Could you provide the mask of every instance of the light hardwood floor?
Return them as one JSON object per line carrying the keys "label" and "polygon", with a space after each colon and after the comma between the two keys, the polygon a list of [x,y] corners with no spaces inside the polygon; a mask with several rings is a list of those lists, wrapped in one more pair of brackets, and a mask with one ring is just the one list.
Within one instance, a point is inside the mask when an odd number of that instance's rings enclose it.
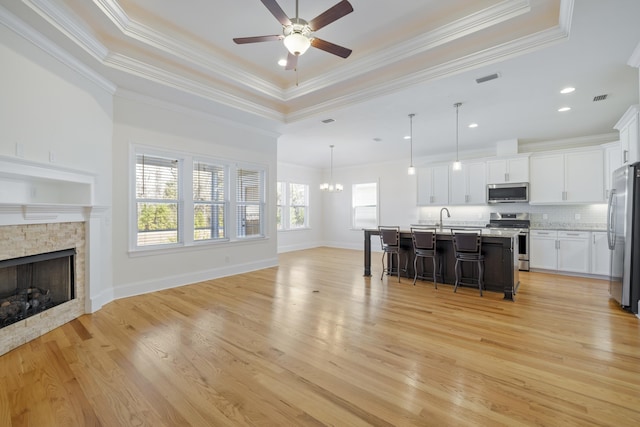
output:
{"label": "light hardwood floor", "polygon": [[521,274],[522,285],[514,303],[503,300],[502,294],[487,292],[480,298],[477,289],[461,289],[454,295],[451,286],[422,281],[414,287],[410,279],[380,278],[379,255],[374,254],[372,278],[363,278],[363,252],[322,248],[281,255],[279,267],[115,301],[92,315],[86,315],[0,357],[0,426],[212,426],[235,425],[287,426],[299,425],[542,426],[638,426],[640,422],[640,319],[619,309],[608,297],[606,281],[535,273]]}

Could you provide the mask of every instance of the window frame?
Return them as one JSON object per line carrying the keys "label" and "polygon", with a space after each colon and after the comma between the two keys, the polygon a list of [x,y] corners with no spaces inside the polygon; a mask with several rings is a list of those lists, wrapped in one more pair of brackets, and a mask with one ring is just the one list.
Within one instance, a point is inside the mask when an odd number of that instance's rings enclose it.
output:
{"label": "window frame", "polygon": [[[276,191],[278,193],[280,184],[285,188],[281,198],[282,204],[277,204],[277,209],[281,209],[281,224],[277,224],[277,231],[294,231],[310,229],[309,215],[310,211],[310,186],[305,183],[285,181],[278,181],[277,184]],[[291,208],[304,208],[304,224],[299,227],[291,227]],[[304,190],[304,204],[293,204],[291,200],[292,193],[291,188],[294,185],[303,186]]]}
{"label": "window frame", "polygon": [[[360,230],[373,227],[374,228],[379,225],[379,183],[378,180],[366,182],[356,183],[352,185],[351,219],[351,225],[352,229],[356,230]],[[360,204],[356,205],[357,191],[357,187],[365,185],[375,185],[375,205],[371,204]],[[375,211],[375,223],[370,226],[361,226],[357,223],[356,216],[356,210],[359,208],[368,208],[374,207]]]}
{"label": "window frame", "polygon": [[[234,162],[227,159],[153,147],[140,144],[131,144],[129,158],[129,256],[142,256],[159,252],[178,252],[191,248],[223,244],[230,244],[257,239],[267,239],[268,222],[268,187],[269,177],[267,165],[247,162]],[[137,198],[136,188],[137,182],[136,172],[137,156],[143,154],[149,156],[174,159],[179,161],[178,176],[178,233],[180,237],[176,243],[155,245],[138,245]],[[224,188],[224,217],[225,237],[213,239],[195,239],[195,207],[198,203],[194,198],[194,174],[196,162],[224,166],[226,174]],[[236,201],[236,185],[235,180],[239,169],[258,171],[261,177],[258,190],[259,194],[259,234],[244,236],[239,236],[237,232],[237,221],[239,209],[242,204]]]}

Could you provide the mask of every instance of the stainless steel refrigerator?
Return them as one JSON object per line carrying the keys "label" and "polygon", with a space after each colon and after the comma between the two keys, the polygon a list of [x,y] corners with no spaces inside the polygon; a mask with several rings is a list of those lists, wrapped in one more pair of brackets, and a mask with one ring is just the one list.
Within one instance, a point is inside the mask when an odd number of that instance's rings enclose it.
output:
{"label": "stainless steel refrigerator", "polygon": [[617,169],[612,175],[613,187],[609,197],[607,220],[608,243],[611,250],[611,259],[609,293],[625,309],[637,314],[640,295],[640,162]]}

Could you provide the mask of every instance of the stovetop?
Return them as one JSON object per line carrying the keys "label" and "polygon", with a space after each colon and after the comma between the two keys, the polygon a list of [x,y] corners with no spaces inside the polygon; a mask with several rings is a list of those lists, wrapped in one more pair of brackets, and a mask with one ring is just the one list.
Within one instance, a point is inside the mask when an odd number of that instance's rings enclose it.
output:
{"label": "stovetop", "polygon": [[530,226],[529,213],[490,213],[490,222],[485,226],[488,228],[515,228],[528,229]]}

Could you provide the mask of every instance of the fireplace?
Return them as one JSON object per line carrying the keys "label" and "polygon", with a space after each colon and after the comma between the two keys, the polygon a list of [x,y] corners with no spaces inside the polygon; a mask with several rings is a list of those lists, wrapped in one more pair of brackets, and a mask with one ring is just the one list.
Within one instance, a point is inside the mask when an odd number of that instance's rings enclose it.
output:
{"label": "fireplace", "polygon": [[10,325],[71,300],[75,298],[74,273],[75,258],[76,252],[75,248],[62,250],[4,260],[0,261],[0,328]]}
{"label": "fireplace", "polygon": [[[108,277],[108,253],[104,251],[109,245],[109,206],[96,204],[94,198],[95,174],[55,164],[38,162],[18,157],[0,155],[0,299],[24,299],[19,305],[22,312],[0,321],[0,355],[41,336],[87,313],[93,313],[113,298],[110,288],[104,284],[104,276]],[[55,283],[45,279],[58,278]]]}

